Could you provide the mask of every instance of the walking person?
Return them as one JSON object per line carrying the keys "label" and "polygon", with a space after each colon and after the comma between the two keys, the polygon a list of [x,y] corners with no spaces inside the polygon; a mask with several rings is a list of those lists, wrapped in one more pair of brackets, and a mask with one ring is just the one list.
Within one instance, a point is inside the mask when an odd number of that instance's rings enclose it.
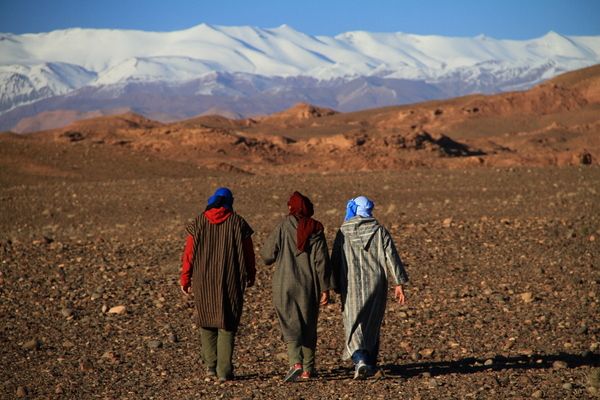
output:
{"label": "walking person", "polygon": [[182,267],[180,279],[181,290],[187,295],[193,292],[201,338],[202,356],[208,376],[217,376],[220,381],[233,380],[234,372],[232,361],[235,337],[240,320],[243,304],[244,289],[253,285],[255,278],[255,259],[251,237],[253,231],[246,221],[233,210],[234,197],[228,188],[219,188],[208,200],[208,204],[204,212],[199,215],[185,228],[188,234],[182,261]]}
{"label": "walking person", "polygon": [[332,252],[332,262],[337,290],[341,295],[342,310],[345,336],[344,359],[351,358],[355,366],[354,379],[363,379],[376,368],[379,346],[380,329],[385,312],[389,274],[395,286],[395,297],[401,305],[406,301],[402,285],[408,281],[408,277],[390,234],[372,215],[374,203],[366,197],[360,196],[347,202],[345,220],[336,235]]}
{"label": "walking person", "polygon": [[261,255],[267,265],[276,264],[272,285],[273,289],[273,301],[276,313],[280,323],[283,339],[286,343],[290,368],[284,379],[287,382],[294,381],[298,378],[309,379],[315,375],[315,353],[317,341],[317,322],[320,305],[326,305],[329,300],[328,290],[334,287],[327,245],[322,224],[312,218],[314,211],[310,199],[295,191],[288,201],[289,215],[278,225],[265,242],[261,251]]}

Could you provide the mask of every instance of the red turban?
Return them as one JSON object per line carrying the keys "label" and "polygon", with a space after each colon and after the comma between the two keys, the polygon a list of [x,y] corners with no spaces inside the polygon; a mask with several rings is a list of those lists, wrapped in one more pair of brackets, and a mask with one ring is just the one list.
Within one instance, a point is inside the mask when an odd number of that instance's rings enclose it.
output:
{"label": "red turban", "polygon": [[298,220],[297,233],[297,249],[302,252],[305,251],[306,245],[310,236],[324,230],[323,225],[318,221],[312,218],[311,218],[314,213],[313,205],[309,199],[297,191],[292,194],[288,202],[288,205],[290,209],[290,215],[292,215]]}

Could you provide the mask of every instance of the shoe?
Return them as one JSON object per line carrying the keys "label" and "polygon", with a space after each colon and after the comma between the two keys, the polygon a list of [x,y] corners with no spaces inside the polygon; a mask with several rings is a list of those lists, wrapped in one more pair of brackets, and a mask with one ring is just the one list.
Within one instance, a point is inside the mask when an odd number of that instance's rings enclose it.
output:
{"label": "shoe", "polygon": [[302,364],[298,363],[295,363],[290,369],[287,373],[284,379],[284,382],[291,382],[296,381],[298,377],[302,374],[303,370]]}
{"label": "shoe", "polygon": [[207,367],[206,370],[206,376],[211,377],[217,376],[216,375],[216,368],[214,367]]}
{"label": "shoe", "polygon": [[218,380],[220,382],[225,382],[230,381],[234,379],[234,376],[232,375],[227,375],[229,376],[219,377]]}
{"label": "shoe", "polygon": [[308,380],[315,377],[317,373],[306,370],[304,371],[303,371],[299,377],[300,379],[304,380]]}
{"label": "shoe", "polygon": [[360,360],[356,365],[355,367],[355,371],[353,379],[358,380],[362,380],[366,378],[369,369],[367,365],[364,361]]}

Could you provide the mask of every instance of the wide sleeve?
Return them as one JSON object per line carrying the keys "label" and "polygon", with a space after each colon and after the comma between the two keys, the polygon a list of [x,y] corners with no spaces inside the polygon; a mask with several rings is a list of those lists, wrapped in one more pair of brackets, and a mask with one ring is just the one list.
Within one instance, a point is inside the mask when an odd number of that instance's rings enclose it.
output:
{"label": "wide sleeve", "polygon": [[332,270],[332,275],[334,282],[334,286],[337,293],[340,293],[340,291],[345,285],[343,284],[344,282],[342,275],[344,259],[343,247],[344,245],[344,234],[339,229],[334,240],[331,258]]}
{"label": "wide sleeve", "polygon": [[189,287],[191,283],[191,279],[193,271],[194,244],[193,235],[188,235],[186,241],[184,251],[182,257],[182,264],[180,278],[180,285],[185,288]]}
{"label": "wide sleeve", "polygon": [[242,243],[244,260],[246,265],[247,281],[249,286],[253,285],[255,281],[256,272],[255,261],[255,255],[254,251],[253,242],[251,236],[246,237],[248,238],[243,239]]}
{"label": "wide sleeve", "polygon": [[335,283],[333,278],[330,258],[326,240],[323,231],[322,231],[317,234],[316,239],[311,247],[311,254],[319,282],[320,290],[324,291],[335,288]]}
{"label": "wide sleeve", "polygon": [[383,232],[383,238],[386,262],[386,265],[389,273],[391,274],[396,285],[403,284],[408,282],[408,275],[401,260],[394,243],[392,238],[388,231],[384,228],[382,228]]}
{"label": "wide sleeve", "polygon": [[281,224],[276,227],[276,228],[269,236],[263,245],[261,249],[260,254],[262,258],[266,265],[271,265],[276,261],[280,251],[281,243]]}

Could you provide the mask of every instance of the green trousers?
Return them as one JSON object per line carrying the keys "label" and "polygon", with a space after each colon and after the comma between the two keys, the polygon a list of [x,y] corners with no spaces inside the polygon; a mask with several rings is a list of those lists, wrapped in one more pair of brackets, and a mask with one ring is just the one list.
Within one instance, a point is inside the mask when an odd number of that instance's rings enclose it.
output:
{"label": "green trousers", "polygon": [[202,358],[207,368],[216,370],[217,377],[227,379],[233,378],[233,370],[232,359],[234,346],[235,332],[214,328],[200,328],[201,343],[202,349]]}
{"label": "green trousers", "polygon": [[288,342],[287,344],[288,358],[290,367],[297,363],[302,363],[304,371],[314,372],[315,366],[315,348],[306,347],[294,342]]}

